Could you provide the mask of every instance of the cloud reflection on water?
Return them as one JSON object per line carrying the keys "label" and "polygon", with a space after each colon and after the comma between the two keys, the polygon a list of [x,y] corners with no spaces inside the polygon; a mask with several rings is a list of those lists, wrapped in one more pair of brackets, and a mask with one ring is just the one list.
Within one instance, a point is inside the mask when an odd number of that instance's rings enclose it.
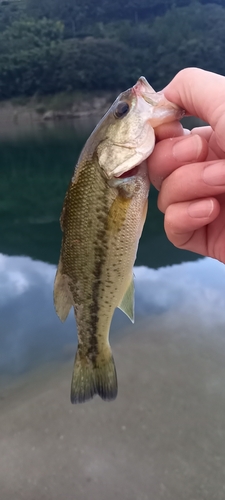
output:
{"label": "cloud reflection on water", "polygon": [[[65,358],[66,354],[75,352],[68,347],[76,342],[75,327],[75,322],[72,311],[65,324],[61,324],[55,313],[53,305],[53,284],[55,273],[55,266],[25,257],[11,257],[0,254],[0,373],[19,374],[34,366],[53,359]],[[222,264],[211,259],[203,259],[198,261],[185,263],[155,270],[142,267],[135,267],[135,304],[136,324],[145,317],[149,317],[149,326],[152,320],[157,321],[157,327],[165,329],[167,324],[171,328],[173,324],[184,321],[194,328],[199,325],[210,332],[225,323],[225,269]],[[123,328],[139,328],[132,325],[124,314],[117,310],[113,320],[112,327],[113,336],[117,332],[117,339]]]}

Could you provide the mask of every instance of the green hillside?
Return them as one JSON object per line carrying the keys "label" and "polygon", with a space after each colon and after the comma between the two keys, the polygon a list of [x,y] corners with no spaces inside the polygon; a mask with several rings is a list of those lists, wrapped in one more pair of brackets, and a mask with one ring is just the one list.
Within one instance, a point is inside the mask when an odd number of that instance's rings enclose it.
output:
{"label": "green hillside", "polygon": [[143,74],[150,80],[152,85],[158,89],[168,82],[181,68],[188,66],[197,66],[220,73],[225,75],[225,1],[220,1],[212,3],[180,0],[178,1],[136,0],[46,0],[2,0],[0,4],[0,100],[14,97],[53,94],[57,92],[77,90],[118,90],[127,87]]}

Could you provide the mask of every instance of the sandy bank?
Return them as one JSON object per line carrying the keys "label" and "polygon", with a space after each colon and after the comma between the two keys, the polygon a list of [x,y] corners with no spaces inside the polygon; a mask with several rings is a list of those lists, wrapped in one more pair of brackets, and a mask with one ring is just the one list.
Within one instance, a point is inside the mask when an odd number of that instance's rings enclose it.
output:
{"label": "sandy bank", "polygon": [[224,467],[225,463],[225,391],[224,387],[225,367],[224,359],[225,355],[224,331],[211,332],[187,318],[177,319],[177,324],[170,328],[170,317],[168,313],[158,321],[157,317],[151,319],[151,328],[147,321],[138,323],[134,329],[130,328],[114,347],[119,381],[119,397],[114,403],[104,403],[98,398],[82,406],[71,406],[69,400],[69,393],[72,361],[59,368],[35,377],[25,378],[23,384],[2,393],[0,424],[0,485],[1,497],[7,500],[14,498],[18,500],[60,500],[64,497],[68,500],[114,500],[118,498],[125,500],[213,500],[223,500],[225,491]]}

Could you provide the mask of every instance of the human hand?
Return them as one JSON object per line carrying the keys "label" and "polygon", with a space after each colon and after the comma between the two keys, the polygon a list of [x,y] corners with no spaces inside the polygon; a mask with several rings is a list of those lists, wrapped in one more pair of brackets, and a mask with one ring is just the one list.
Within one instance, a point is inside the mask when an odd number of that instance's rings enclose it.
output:
{"label": "human hand", "polygon": [[225,77],[195,68],[181,70],[164,90],[166,98],[184,108],[188,114],[196,116],[209,123],[210,126],[196,128],[186,135],[184,131],[173,125],[170,129],[168,124],[166,129],[160,129],[158,135],[158,141],[153,152],[148,161],[150,180],[160,192],[158,198],[158,207],[165,215],[164,223],[166,233],[170,241],[177,247],[215,258],[225,263]]}

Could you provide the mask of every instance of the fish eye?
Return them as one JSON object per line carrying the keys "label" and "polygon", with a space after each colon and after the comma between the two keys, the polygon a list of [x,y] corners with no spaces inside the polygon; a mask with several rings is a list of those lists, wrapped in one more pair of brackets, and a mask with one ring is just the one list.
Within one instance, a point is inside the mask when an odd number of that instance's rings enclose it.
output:
{"label": "fish eye", "polygon": [[119,102],[116,109],[114,114],[116,118],[121,118],[125,116],[129,111],[129,105],[126,101],[123,101]]}

